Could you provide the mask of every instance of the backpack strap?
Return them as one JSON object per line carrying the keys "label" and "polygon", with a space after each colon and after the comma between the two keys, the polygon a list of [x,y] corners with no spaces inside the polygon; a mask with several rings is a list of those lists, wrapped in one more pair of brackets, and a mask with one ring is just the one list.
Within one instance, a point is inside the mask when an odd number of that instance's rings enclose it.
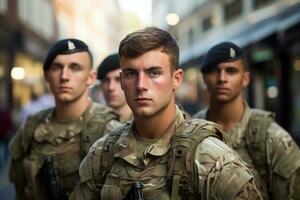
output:
{"label": "backpack strap", "polygon": [[222,140],[224,140],[223,133],[220,129],[215,123],[204,120],[198,119],[193,119],[184,122],[172,138],[170,151],[169,152],[167,179],[168,184],[171,194],[172,200],[176,200],[179,196],[185,199],[190,197],[194,197],[195,199],[199,199],[199,197],[195,197],[194,194],[190,177],[191,177],[193,170],[193,165],[195,153],[198,144],[202,142],[205,138],[210,137],[216,137]]}
{"label": "backpack strap", "polygon": [[105,182],[107,174],[110,172],[113,164],[114,159],[114,155],[116,151],[116,143],[120,136],[123,132],[129,129],[129,123],[125,124],[127,125],[118,128],[113,132],[106,136],[108,137],[105,139],[104,146],[101,156],[100,163],[100,168],[99,172],[102,173],[98,175],[96,181],[100,192],[102,187]]}
{"label": "backpack strap", "polygon": [[98,139],[104,135],[104,131],[107,124],[108,123],[113,119],[118,120],[118,116],[113,111],[113,110],[107,107],[93,102],[89,111],[90,112],[85,119],[81,133],[80,148],[80,154],[81,160],[84,158],[92,144]]}
{"label": "backpack strap", "polygon": [[271,172],[271,163],[266,143],[268,136],[268,128],[274,120],[274,113],[256,109],[251,109],[251,115],[248,122],[245,133],[245,142],[247,150],[249,154],[252,159],[254,165],[265,182],[269,190],[271,188],[270,184],[272,179],[272,174],[268,174]]}

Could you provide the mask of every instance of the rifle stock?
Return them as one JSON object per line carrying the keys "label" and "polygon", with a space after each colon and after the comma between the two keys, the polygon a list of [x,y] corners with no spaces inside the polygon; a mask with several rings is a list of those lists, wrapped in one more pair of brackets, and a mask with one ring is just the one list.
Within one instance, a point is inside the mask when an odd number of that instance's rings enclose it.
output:
{"label": "rifle stock", "polygon": [[138,181],[135,181],[132,185],[129,191],[124,199],[125,200],[144,200],[144,198],[142,188],[142,183]]}

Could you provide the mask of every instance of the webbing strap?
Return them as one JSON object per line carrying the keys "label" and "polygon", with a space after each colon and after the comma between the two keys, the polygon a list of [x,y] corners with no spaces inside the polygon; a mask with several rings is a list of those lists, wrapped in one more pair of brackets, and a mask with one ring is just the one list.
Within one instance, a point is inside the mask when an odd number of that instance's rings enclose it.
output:
{"label": "webbing strap", "polygon": [[173,177],[172,186],[171,199],[173,200],[177,200],[178,196],[179,189],[180,179],[181,178],[180,175],[174,175]]}

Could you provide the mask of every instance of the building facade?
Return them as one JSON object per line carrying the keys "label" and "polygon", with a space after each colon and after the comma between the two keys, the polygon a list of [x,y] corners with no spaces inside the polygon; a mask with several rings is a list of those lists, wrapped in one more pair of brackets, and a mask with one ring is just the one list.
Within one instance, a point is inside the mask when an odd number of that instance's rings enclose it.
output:
{"label": "building facade", "polygon": [[[215,44],[224,41],[232,41],[243,47],[247,53],[248,64],[252,73],[252,80],[246,96],[251,106],[274,111],[280,124],[290,131],[300,142],[300,92],[299,88],[300,72],[300,0],[212,0],[190,1],[188,5],[181,5],[179,0],[168,1],[166,0],[153,0],[153,12],[155,12],[155,7],[160,8],[158,13],[153,13],[153,23],[163,28],[167,29],[177,38],[181,51],[180,63],[188,74],[195,76],[192,72],[199,68],[201,59],[208,49]],[[191,79],[199,87],[196,89],[197,95],[197,101],[190,103],[194,108],[203,108],[207,102],[207,95],[204,91],[204,86],[201,80],[201,76],[192,78],[185,76],[189,83]],[[176,13],[180,16],[180,20],[178,24],[174,26],[168,26],[164,19],[169,12]]]}
{"label": "building facade", "polygon": [[43,76],[42,65],[44,54],[48,47],[56,38],[56,27],[53,9],[52,1],[48,0],[0,0],[0,85],[0,90],[1,106],[12,110],[22,107],[30,98],[30,86],[43,84],[43,80],[40,78]]}

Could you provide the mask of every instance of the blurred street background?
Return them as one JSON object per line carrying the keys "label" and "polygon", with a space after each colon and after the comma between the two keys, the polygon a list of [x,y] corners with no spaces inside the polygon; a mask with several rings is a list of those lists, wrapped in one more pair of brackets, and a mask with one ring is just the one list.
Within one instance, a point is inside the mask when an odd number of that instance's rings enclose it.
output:
{"label": "blurred street background", "polygon": [[[275,112],[278,123],[290,132],[295,140],[300,144],[300,0],[190,0],[186,1],[176,0],[0,0],[0,198],[4,200],[14,199],[14,190],[8,179],[9,156],[7,145],[10,139],[26,118],[30,114],[53,105],[53,99],[43,79],[43,59],[49,47],[57,40],[68,37],[78,38],[86,42],[91,48],[94,58],[96,68],[104,57],[113,52],[117,52],[119,43],[126,34],[147,26],[157,26],[168,31],[177,39],[180,49],[180,64],[185,72],[185,78],[183,84],[177,93],[178,102],[192,115],[199,110],[206,107],[208,99],[199,69],[201,59],[208,49],[216,43],[227,40],[235,42],[246,50],[247,54],[248,65],[252,74],[252,80],[249,88],[245,94],[251,106],[268,110]],[[96,83],[91,89],[91,97],[100,102],[105,103]]]}

